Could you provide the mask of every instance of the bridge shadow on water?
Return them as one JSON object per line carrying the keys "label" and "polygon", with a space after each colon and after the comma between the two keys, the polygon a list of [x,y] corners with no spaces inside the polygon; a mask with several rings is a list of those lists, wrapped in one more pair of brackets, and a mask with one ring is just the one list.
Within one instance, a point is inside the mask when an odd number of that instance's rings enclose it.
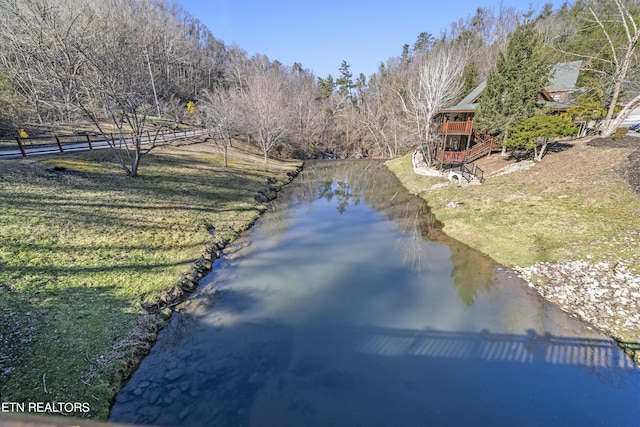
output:
{"label": "bridge shadow on water", "polygon": [[640,370],[612,341],[605,338],[565,337],[528,330],[522,334],[421,330],[369,326],[343,327],[325,319],[294,326],[275,321],[241,322],[220,326],[205,317],[178,314],[142,366],[119,396],[110,421],[158,425],[281,426],[365,425],[369,426],[422,425],[450,426],[467,425],[485,426],[508,425],[531,426],[604,425],[631,426],[640,416]]}
{"label": "bridge shadow on water", "polygon": [[556,336],[548,333],[538,334],[533,330],[528,330],[525,335],[492,333],[486,330],[479,333],[467,332],[450,332],[431,330],[421,331],[381,328],[354,329],[355,351],[359,352],[384,356],[408,356],[483,361],[487,362],[534,363],[543,363],[555,365],[575,365],[587,368],[612,368],[634,370],[638,369],[632,360],[620,351],[616,343],[608,339],[577,338]]}

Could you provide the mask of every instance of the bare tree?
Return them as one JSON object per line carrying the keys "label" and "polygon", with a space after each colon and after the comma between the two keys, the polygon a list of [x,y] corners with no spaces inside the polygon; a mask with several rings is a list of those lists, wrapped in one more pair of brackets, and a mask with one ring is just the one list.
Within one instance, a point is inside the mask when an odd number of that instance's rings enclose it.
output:
{"label": "bare tree", "polygon": [[[151,0],[132,1],[128,0],[70,0],[63,2],[51,0],[0,0],[0,65],[16,94],[22,97],[41,123],[74,119],[84,115],[91,120],[105,137],[113,141],[113,153],[128,175],[136,177],[141,156],[153,148],[155,139],[142,146],[148,135],[149,115],[161,115],[160,106],[172,99],[176,105],[184,105],[191,95],[200,92],[199,81],[214,81],[204,79],[204,47],[216,55],[214,62],[220,60],[220,45],[193,19],[179,22],[162,3]],[[111,139],[111,125],[116,134]]]}
{"label": "bare tree", "polygon": [[245,87],[247,80],[249,67],[249,61],[247,57],[247,53],[238,46],[233,45],[228,48],[226,53],[225,74],[226,84],[230,86],[241,88]]}
{"label": "bare tree", "polygon": [[418,69],[414,78],[410,81],[405,93],[399,94],[405,114],[412,123],[421,142],[425,160],[429,165],[433,164],[436,146],[436,142],[432,134],[432,128],[434,124],[434,119],[439,110],[451,104],[457,97],[461,88],[461,76],[466,60],[465,49],[445,44],[439,44],[433,50],[422,57],[418,63]]}
{"label": "bare tree", "polygon": [[85,60],[76,47],[85,41],[93,20],[92,14],[87,13],[82,0],[73,0],[63,3],[58,3],[47,0],[0,0],[0,29],[0,62],[7,75],[23,99],[35,109],[39,122],[58,120],[66,121],[74,117],[73,99],[77,91],[76,81],[81,72]]}
{"label": "bare tree", "polygon": [[277,145],[284,142],[290,129],[289,115],[290,116],[289,100],[287,96],[287,89],[283,75],[280,70],[272,68],[265,70],[255,70],[246,83],[246,89],[241,95],[242,113],[246,127],[257,137],[257,142],[264,154],[264,161],[267,162],[269,151]]}
{"label": "bare tree", "polygon": [[[155,147],[155,138],[143,146],[147,128],[148,116],[156,111],[153,86],[154,82],[150,79],[147,59],[145,53],[148,46],[148,38],[141,34],[141,27],[153,32],[152,16],[145,12],[151,5],[147,2],[140,2],[133,4],[125,0],[114,0],[104,4],[96,12],[100,19],[95,22],[96,32],[90,43],[80,47],[85,59],[85,66],[81,77],[76,80],[81,89],[75,97],[78,104],[104,137],[112,140],[111,149],[127,176],[137,177],[141,157]],[[106,130],[102,118],[106,114],[116,131],[115,138]]]}
{"label": "bare tree", "polygon": [[368,90],[366,94],[366,100],[363,104],[361,109],[362,119],[377,149],[382,153],[391,158],[397,156],[403,147],[403,135],[401,123],[403,112],[401,104],[393,89],[399,82],[398,77],[402,77],[399,69],[393,76],[378,75],[371,79],[368,86]]}
{"label": "bare tree", "polygon": [[202,99],[199,105],[201,111],[204,117],[204,123],[211,133],[221,141],[223,149],[224,166],[227,167],[228,149],[232,143],[232,139],[239,131],[242,125],[238,100],[238,95],[235,89],[225,90],[221,88],[214,91],[203,90],[202,95]]}
{"label": "bare tree", "polygon": [[499,53],[506,47],[509,36],[517,27],[522,14],[512,7],[506,7],[501,4],[497,12],[489,8],[477,8],[475,14],[464,20],[460,20],[451,25],[446,35],[447,40],[456,40],[471,44],[474,48],[469,51],[469,60],[476,64],[480,80],[485,79],[496,61]]}
{"label": "bare tree", "polygon": [[[612,135],[621,122],[625,119],[640,99],[640,93],[634,96],[618,115],[617,119],[613,120],[616,107],[630,68],[636,59],[636,49],[640,35],[640,30],[635,18],[622,0],[614,0],[617,11],[617,18],[614,26],[624,31],[623,43],[618,44],[610,24],[605,22],[594,9],[593,6],[589,6],[589,11],[593,19],[604,35],[606,42],[606,46],[611,56],[610,63],[613,67],[613,90],[607,113],[604,122],[603,135],[608,136]],[[603,58],[593,58],[602,61]]]}
{"label": "bare tree", "polygon": [[387,157],[392,158],[398,155],[402,147],[399,132],[400,131],[399,120],[393,113],[383,110],[383,104],[377,103],[367,103],[364,108],[363,113],[363,122],[372,137],[377,148],[381,153],[385,153]]}
{"label": "bare tree", "polygon": [[[224,74],[223,66],[228,57],[223,43],[218,40],[196,19],[187,14],[175,3],[152,0],[69,0],[62,2],[51,0],[0,0],[0,67],[16,94],[24,99],[30,120],[36,119],[42,124],[57,121],[67,121],[87,114],[104,128],[105,120],[119,124],[124,124],[122,133],[139,135],[150,114],[157,116],[167,114],[160,109],[168,104],[182,108],[204,88],[211,89],[223,84]],[[137,167],[129,165],[126,172],[135,175]],[[137,118],[131,119],[133,126],[128,119],[134,110]],[[120,139],[130,145],[131,139]],[[174,114],[179,121],[183,114]],[[154,108],[149,110],[146,105],[151,104]]]}
{"label": "bare tree", "polygon": [[314,77],[309,71],[302,69],[299,64],[294,64],[289,77],[288,94],[290,100],[291,116],[291,138],[293,146],[293,152],[303,154],[316,151],[320,139],[324,128],[324,122],[322,112],[322,105],[319,99],[319,95],[318,90],[314,82]]}

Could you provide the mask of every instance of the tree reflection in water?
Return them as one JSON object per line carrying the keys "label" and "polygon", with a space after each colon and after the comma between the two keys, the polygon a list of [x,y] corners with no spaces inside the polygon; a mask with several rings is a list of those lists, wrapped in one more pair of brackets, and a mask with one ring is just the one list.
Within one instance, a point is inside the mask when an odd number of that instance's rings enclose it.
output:
{"label": "tree reflection in water", "polygon": [[406,267],[419,273],[428,262],[424,242],[432,242],[446,245],[451,251],[450,259],[453,265],[451,276],[461,301],[467,308],[473,304],[478,294],[491,290],[495,283],[495,262],[488,257],[447,236],[442,230],[442,224],[437,221],[424,200],[407,192],[396,177],[381,162],[368,160],[348,161],[308,162],[304,170],[296,179],[296,183],[280,193],[277,199],[271,202],[269,215],[265,225],[269,237],[277,240],[277,236],[288,229],[287,220],[291,214],[291,205],[297,206],[306,205],[311,209],[312,203],[319,199],[324,199],[329,203],[337,200],[336,208],[339,214],[345,214],[350,206],[358,206],[362,200],[390,220],[398,224],[402,235],[394,242],[390,242],[390,249],[402,252]]}

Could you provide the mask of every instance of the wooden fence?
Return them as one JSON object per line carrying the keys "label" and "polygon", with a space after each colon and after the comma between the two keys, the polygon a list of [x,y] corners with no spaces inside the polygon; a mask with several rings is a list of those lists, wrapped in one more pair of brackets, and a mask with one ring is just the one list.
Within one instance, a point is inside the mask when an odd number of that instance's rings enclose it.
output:
{"label": "wooden fence", "polygon": [[[73,134],[61,135],[55,134],[47,136],[29,137],[25,138],[17,136],[12,140],[6,140],[0,141],[0,157],[26,157],[30,155],[36,155],[83,151],[110,148],[125,148],[135,141],[134,135],[115,136],[111,133],[106,137],[102,135],[78,132]],[[163,143],[201,135],[207,131],[200,129],[186,129],[184,130],[173,130],[161,133],[153,133],[147,132],[141,138],[140,143],[144,145],[155,143]]]}

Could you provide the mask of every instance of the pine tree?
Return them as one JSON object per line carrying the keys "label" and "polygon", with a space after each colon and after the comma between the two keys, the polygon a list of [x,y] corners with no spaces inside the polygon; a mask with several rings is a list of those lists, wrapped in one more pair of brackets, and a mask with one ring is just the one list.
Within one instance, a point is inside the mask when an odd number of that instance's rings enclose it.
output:
{"label": "pine tree", "polygon": [[536,160],[540,161],[544,155],[548,144],[551,139],[578,135],[578,129],[569,117],[553,116],[541,116],[529,117],[510,129],[510,135],[503,143],[505,146],[533,151]]}
{"label": "pine tree", "polygon": [[401,64],[407,64],[409,61],[409,46],[408,44],[404,44],[402,49],[401,60]]}
{"label": "pine tree", "polygon": [[574,122],[578,124],[580,129],[579,136],[585,136],[590,125],[594,128],[598,128],[602,119],[606,118],[607,109],[603,102],[603,88],[597,80],[591,80],[585,89],[584,93],[577,97],[574,104],[567,110],[567,114],[572,118]]}
{"label": "pine tree", "polygon": [[525,23],[517,28],[509,40],[506,50],[500,53],[495,67],[490,70],[487,80],[487,86],[479,102],[479,109],[474,118],[475,127],[496,136],[503,141],[508,138],[508,129],[525,119],[534,115],[537,108],[537,96],[549,82],[551,66],[546,60],[542,52],[542,40],[532,23]]}
{"label": "pine tree", "polygon": [[336,79],[336,84],[338,88],[338,93],[343,97],[345,97],[351,100],[353,96],[352,90],[354,86],[353,79],[352,81],[353,74],[349,71],[350,65],[344,59],[339,69],[341,76]]}
{"label": "pine tree", "polygon": [[324,78],[318,77],[318,87],[320,94],[320,98],[324,100],[330,98],[334,91],[336,86],[332,75],[330,73],[325,80]]}
{"label": "pine tree", "polygon": [[414,52],[422,52],[430,50],[433,45],[435,41],[434,37],[431,33],[427,32],[421,32],[418,36],[416,41],[413,47]]}
{"label": "pine tree", "polygon": [[474,62],[470,62],[465,65],[462,75],[462,88],[458,97],[455,102],[457,104],[478,85],[478,79],[479,73],[476,65]]}

